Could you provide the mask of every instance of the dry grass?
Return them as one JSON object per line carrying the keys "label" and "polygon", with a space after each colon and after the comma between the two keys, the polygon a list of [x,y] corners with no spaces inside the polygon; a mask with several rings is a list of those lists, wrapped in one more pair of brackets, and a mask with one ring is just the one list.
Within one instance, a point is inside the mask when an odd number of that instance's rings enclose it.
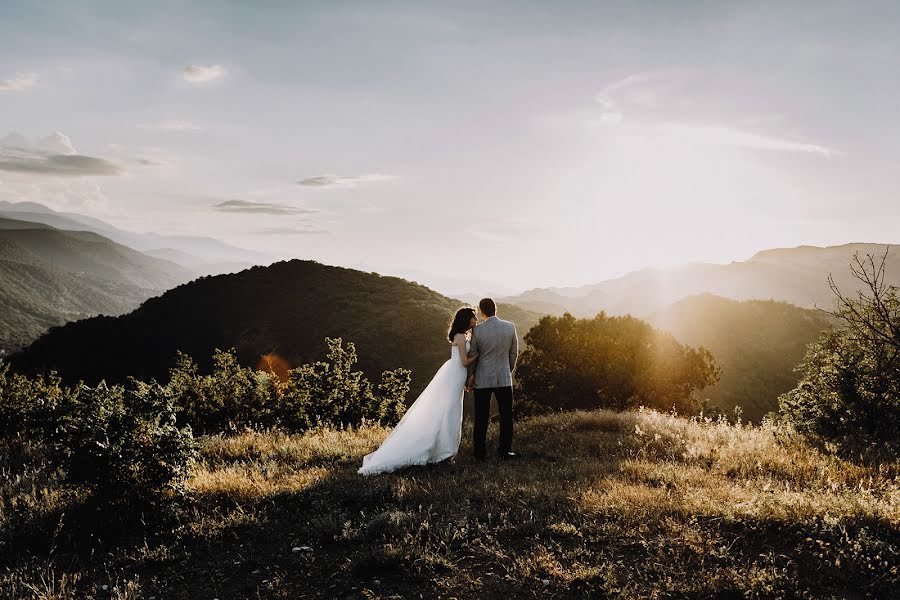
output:
{"label": "dry grass", "polygon": [[[470,460],[467,430],[461,455],[453,462],[368,478],[355,475],[362,456],[376,447],[388,432],[380,428],[287,435],[276,432],[249,432],[239,436],[205,438],[201,462],[189,485],[195,499],[163,528],[149,526],[102,552],[75,537],[85,534],[58,517],[78,504],[41,465],[40,453],[31,449],[8,450],[4,459],[0,520],[3,526],[0,596],[18,598],[67,598],[81,595],[119,598],[480,597],[704,598],[725,597],[900,598],[900,471],[897,464],[869,468],[826,456],[784,431],[684,419],[652,412],[618,414],[600,411],[533,418],[516,425],[516,447],[523,455],[519,461],[476,463]],[[39,544],[32,538],[39,531],[58,542]]]}

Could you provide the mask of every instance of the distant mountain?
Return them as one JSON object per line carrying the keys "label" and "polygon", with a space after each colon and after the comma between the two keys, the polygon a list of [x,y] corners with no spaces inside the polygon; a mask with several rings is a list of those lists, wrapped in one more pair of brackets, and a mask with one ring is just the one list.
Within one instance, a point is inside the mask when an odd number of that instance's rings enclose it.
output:
{"label": "distant mountain", "polygon": [[204,259],[173,248],[158,248],[142,251],[147,255],[167,260],[180,265],[194,272],[199,275],[214,275],[238,272],[253,265],[245,262],[209,261]]}
{"label": "distant mountain", "polygon": [[554,288],[534,289],[504,300],[530,310],[558,314],[568,311],[576,316],[593,316],[602,310],[614,315],[625,314],[646,317],[683,298],[696,294],[709,293],[737,300],[777,300],[808,308],[833,306],[834,297],[826,281],[830,273],[842,291],[851,293],[860,287],[849,271],[853,253],[882,255],[886,248],[890,247],[887,264],[888,283],[900,285],[900,245],[858,243],[829,247],[800,246],[796,248],[767,250],[756,254],[748,260],[725,265],[698,263],[667,269],[645,269],[597,284],[575,288]]}
{"label": "distant mountain", "polygon": [[[295,259],[227,275],[200,278],[147,301],[137,310],[122,317],[96,317],[53,329],[20,353],[9,357],[14,369],[27,372],[55,369],[68,381],[121,381],[128,375],[166,380],[178,349],[193,356],[202,369],[210,369],[213,349],[235,347],[241,364],[256,365],[263,354],[275,353],[294,366],[323,356],[326,335],[357,343],[361,369],[376,379],[383,370],[404,367],[413,369],[413,395],[420,391],[451,352],[446,337],[446,327],[459,302],[406,280]],[[515,307],[500,305],[499,313],[517,323],[519,334],[524,335],[540,316]]]}
{"label": "distant mountain", "polygon": [[693,346],[705,346],[712,352],[723,371],[719,383],[702,391],[714,405],[729,412],[736,404],[741,406],[745,418],[757,423],[766,413],[777,409],[777,396],[795,387],[799,377],[792,370],[804,357],[807,345],[817,339],[823,331],[835,324],[835,319],[823,311],[800,308],[787,303],[771,301],[736,301],[709,294],[704,294],[683,299],[647,319],[656,326],[671,332],[680,342]]}
{"label": "distant mountain", "polygon": [[82,273],[113,282],[124,282],[153,291],[162,291],[194,278],[192,272],[172,262],[152,257],[111,241],[93,232],[79,231],[63,231],[40,224],[31,227],[29,223],[0,218],[0,238],[25,249],[35,259],[45,264],[71,273]]}
{"label": "distant mountain", "polygon": [[17,349],[32,341],[50,327],[101,313],[116,315],[132,310],[147,298],[191,279],[194,274],[174,263],[150,257],[90,232],[78,231],[62,231],[44,224],[0,218],[0,339],[0,355]]}
{"label": "distant mountain", "polygon": [[47,224],[59,229],[75,231],[91,231],[123,245],[144,252],[168,249],[178,252],[185,262],[173,261],[193,271],[196,275],[215,274],[239,270],[258,264],[269,264],[274,258],[264,253],[239,248],[212,238],[196,236],[174,236],[152,233],[137,233],[124,230],[90,216],[67,212],[57,212],[43,205],[30,202],[12,203],[0,200],[0,217]]}

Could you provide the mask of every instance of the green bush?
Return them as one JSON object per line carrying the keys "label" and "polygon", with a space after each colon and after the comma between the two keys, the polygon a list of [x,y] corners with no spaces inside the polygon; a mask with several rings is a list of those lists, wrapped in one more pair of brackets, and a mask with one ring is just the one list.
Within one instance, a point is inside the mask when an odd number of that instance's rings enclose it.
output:
{"label": "green bush", "polygon": [[801,433],[844,456],[864,459],[885,456],[896,458],[900,453],[900,348],[900,301],[897,287],[884,285],[885,253],[879,264],[871,254],[864,261],[854,255],[853,275],[867,288],[855,298],[845,297],[831,280],[832,288],[838,298],[839,308],[834,314],[842,321],[841,328],[826,333],[811,346],[797,370],[802,376],[796,388],[782,395],[779,400],[781,414]]}
{"label": "green bush", "polygon": [[803,376],[797,387],[779,398],[781,412],[799,431],[831,447],[839,454],[850,457],[884,454],[900,456],[900,365],[886,365],[880,362],[877,350],[872,347],[872,340],[860,339],[847,330],[829,331],[816,343],[811,346],[804,360],[797,368]]}
{"label": "green bush", "polygon": [[20,437],[34,441],[39,441],[55,428],[60,405],[70,402],[74,392],[71,388],[64,386],[55,372],[46,377],[40,376],[32,379],[20,374],[10,372],[9,364],[0,363],[0,438]]}
{"label": "green bush", "polygon": [[383,372],[381,382],[376,391],[361,371],[352,370],[357,361],[355,345],[350,341],[344,349],[341,339],[325,338],[329,349],[326,361],[320,361],[291,370],[285,396],[289,398],[289,404],[305,416],[304,423],[308,426],[326,425],[331,426],[356,426],[365,421],[376,421],[386,425],[394,425],[405,411],[404,399],[409,389],[411,373],[407,368]]}
{"label": "green bush", "polygon": [[181,494],[197,450],[190,428],[177,426],[175,405],[166,389],[155,382],[148,384],[129,379],[125,386],[108,386],[103,382],[94,388],[80,386],[74,396],[60,404],[56,427],[45,434],[52,462],[64,470],[68,482],[92,489],[97,496],[111,502],[125,500],[152,501],[174,494]]}
{"label": "green bush", "polygon": [[561,409],[570,410],[603,408],[623,410],[640,406],[666,411],[674,409],[681,414],[695,413],[699,406],[695,392],[715,382],[720,374],[712,355],[706,348],[695,349],[681,344],[671,335],[654,329],[644,321],[630,316],[610,317],[602,313],[591,319],[576,319],[568,313],[560,317],[546,316],[524,336],[529,348],[522,353],[516,371],[520,403],[518,408],[527,412]]}
{"label": "green bush", "polygon": [[279,424],[276,408],[280,395],[277,379],[270,375],[247,367],[240,367],[234,350],[224,351],[216,349],[213,355],[213,369],[209,375],[200,375],[191,357],[179,352],[175,366],[170,372],[170,380],[167,387],[180,410],[179,422],[189,423],[195,430],[204,433],[215,433],[249,427],[267,427]]}
{"label": "green bush", "polygon": [[280,381],[276,375],[239,366],[234,350],[214,352],[212,373],[202,376],[192,359],[180,352],[167,387],[180,411],[179,420],[204,433],[215,433],[251,427],[279,427],[289,431],[303,431],[316,426],[358,426],[364,421],[375,421],[388,425],[395,424],[405,411],[404,401],[410,385],[410,370],[398,369],[384,372],[377,388],[360,371],[352,369],[358,361],[355,346],[351,341],[344,347],[341,339],[325,338],[329,349],[326,360],[304,365],[288,371],[287,381]]}

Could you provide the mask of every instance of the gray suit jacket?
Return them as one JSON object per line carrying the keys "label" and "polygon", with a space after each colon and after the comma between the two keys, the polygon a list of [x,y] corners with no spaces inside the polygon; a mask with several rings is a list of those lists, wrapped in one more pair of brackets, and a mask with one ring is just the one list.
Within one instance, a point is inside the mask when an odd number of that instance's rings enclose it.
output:
{"label": "gray suit jacket", "polygon": [[495,316],[487,319],[472,330],[469,356],[479,352],[478,360],[473,364],[469,366],[469,374],[475,377],[474,388],[487,388],[506,387],[512,385],[512,372],[515,367],[518,354],[518,342],[515,325],[511,322],[499,319]]}

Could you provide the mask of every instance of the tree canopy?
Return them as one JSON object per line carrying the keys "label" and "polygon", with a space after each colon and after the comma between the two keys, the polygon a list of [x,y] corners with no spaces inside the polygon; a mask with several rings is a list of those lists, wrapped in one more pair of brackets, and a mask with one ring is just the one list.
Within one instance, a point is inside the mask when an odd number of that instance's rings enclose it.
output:
{"label": "tree canopy", "polygon": [[619,410],[642,406],[685,413],[695,412],[700,404],[695,392],[715,382],[720,373],[712,355],[705,347],[694,348],[680,344],[672,335],[655,329],[644,321],[630,316],[611,317],[602,312],[592,319],[578,319],[567,313],[560,317],[546,316],[524,337],[528,347],[521,355],[516,374],[523,406],[526,410],[607,408]]}

